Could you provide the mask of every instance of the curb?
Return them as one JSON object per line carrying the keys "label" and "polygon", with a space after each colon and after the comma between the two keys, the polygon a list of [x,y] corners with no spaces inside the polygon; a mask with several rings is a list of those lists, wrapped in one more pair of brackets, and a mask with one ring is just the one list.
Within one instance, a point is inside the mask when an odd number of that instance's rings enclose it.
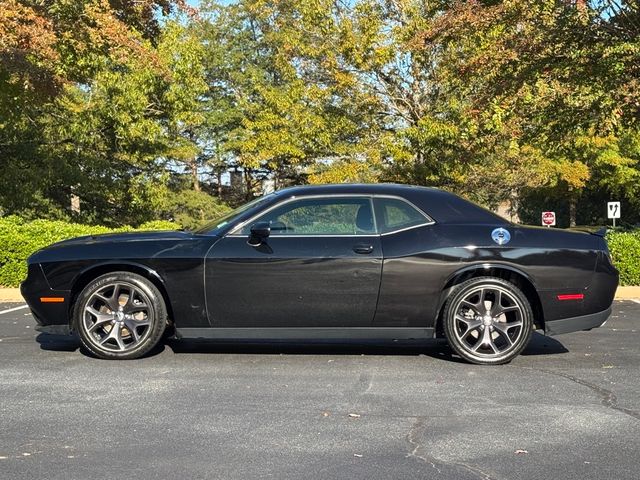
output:
{"label": "curb", "polygon": [[6,303],[10,302],[14,303],[19,302],[25,302],[20,292],[19,288],[0,288],[0,302],[6,302]]}
{"label": "curb", "polygon": [[[617,289],[615,296],[615,300],[623,300],[640,299],[640,286],[622,286]],[[18,288],[0,288],[0,302],[10,303],[25,302]]]}
{"label": "curb", "polygon": [[622,300],[640,299],[640,286],[619,286],[616,292],[615,299]]}

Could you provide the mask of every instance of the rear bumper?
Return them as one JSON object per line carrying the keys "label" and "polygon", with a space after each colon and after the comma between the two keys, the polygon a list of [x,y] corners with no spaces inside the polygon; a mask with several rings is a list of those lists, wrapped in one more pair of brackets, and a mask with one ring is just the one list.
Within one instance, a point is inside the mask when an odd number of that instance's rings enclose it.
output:
{"label": "rear bumper", "polygon": [[545,334],[550,336],[577,331],[588,330],[602,326],[607,320],[611,314],[612,308],[610,307],[607,309],[597,313],[580,316],[557,320],[549,321],[545,322]]}

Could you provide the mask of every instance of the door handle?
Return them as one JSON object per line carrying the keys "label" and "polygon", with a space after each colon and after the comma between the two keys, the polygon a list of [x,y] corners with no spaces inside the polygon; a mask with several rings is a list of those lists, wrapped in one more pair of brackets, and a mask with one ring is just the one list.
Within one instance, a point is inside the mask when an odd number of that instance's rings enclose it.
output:
{"label": "door handle", "polygon": [[373,245],[367,244],[358,244],[354,245],[353,250],[355,253],[362,254],[368,254],[372,253],[374,249]]}

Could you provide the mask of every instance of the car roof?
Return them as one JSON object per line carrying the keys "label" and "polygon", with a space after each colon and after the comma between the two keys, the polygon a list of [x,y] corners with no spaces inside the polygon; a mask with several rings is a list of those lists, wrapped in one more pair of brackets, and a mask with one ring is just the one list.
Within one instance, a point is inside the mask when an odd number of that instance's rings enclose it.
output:
{"label": "car roof", "polygon": [[281,197],[308,196],[312,195],[343,194],[384,195],[396,196],[407,200],[417,206],[438,223],[468,223],[501,225],[510,223],[505,219],[486,209],[447,191],[429,187],[387,183],[375,184],[346,184],[309,185],[290,187],[277,191],[276,196]]}
{"label": "car roof", "polygon": [[291,196],[300,195],[329,194],[378,194],[401,195],[413,190],[422,190],[434,192],[443,192],[434,188],[428,187],[389,183],[370,184],[354,183],[345,183],[343,184],[320,184],[296,186],[282,189],[277,191],[278,194]]}

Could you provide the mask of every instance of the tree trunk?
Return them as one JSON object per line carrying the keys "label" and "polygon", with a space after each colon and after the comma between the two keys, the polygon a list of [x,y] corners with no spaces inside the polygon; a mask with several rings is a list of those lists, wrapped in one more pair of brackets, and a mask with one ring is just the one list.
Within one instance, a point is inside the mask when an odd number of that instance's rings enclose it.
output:
{"label": "tree trunk", "polygon": [[251,173],[249,169],[245,169],[244,171],[245,185],[245,197],[247,201],[249,201],[253,199],[253,193],[252,182]]}
{"label": "tree trunk", "polygon": [[570,190],[569,193],[569,227],[576,227],[577,202],[577,197],[575,193]]}
{"label": "tree trunk", "polygon": [[198,175],[198,168],[197,161],[195,158],[190,162],[190,166],[192,178],[193,188],[195,191],[200,192],[201,190]]}

